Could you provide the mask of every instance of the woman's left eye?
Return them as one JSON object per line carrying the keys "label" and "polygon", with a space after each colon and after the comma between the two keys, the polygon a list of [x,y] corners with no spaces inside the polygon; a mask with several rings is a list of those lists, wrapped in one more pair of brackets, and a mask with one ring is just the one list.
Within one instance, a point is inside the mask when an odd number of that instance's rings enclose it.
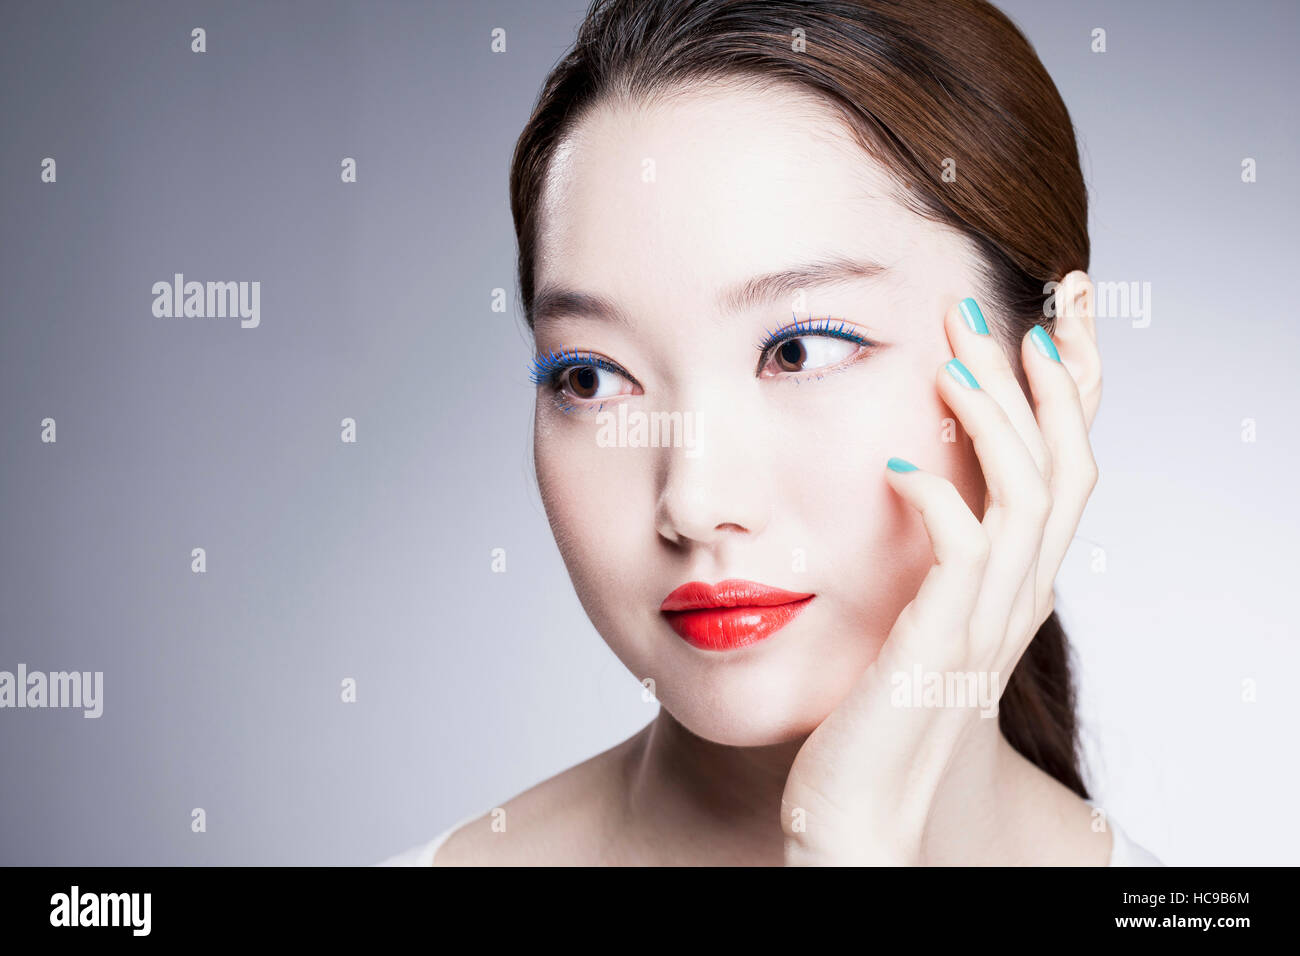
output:
{"label": "woman's left eye", "polygon": [[760,367],[760,376],[767,377],[781,374],[803,372],[830,367],[845,362],[867,344],[856,339],[820,334],[811,334],[787,338],[771,346],[764,354]]}

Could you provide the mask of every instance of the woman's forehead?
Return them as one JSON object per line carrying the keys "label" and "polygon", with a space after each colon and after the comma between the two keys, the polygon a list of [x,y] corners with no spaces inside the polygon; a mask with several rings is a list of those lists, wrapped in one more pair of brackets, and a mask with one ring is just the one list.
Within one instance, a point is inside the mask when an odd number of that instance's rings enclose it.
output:
{"label": "woman's forehead", "polygon": [[755,100],[751,93],[736,93],[669,102],[650,109],[622,109],[608,104],[590,113],[556,151],[546,181],[538,225],[538,276],[561,284],[572,277],[601,275],[616,269],[655,283],[687,271],[714,280],[779,268],[792,258],[818,258],[827,253],[887,262],[934,241],[944,230],[908,209],[897,197],[898,185],[852,138],[801,104],[793,110]]}
{"label": "woman's forehead", "polygon": [[832,114],[785,95],[767,102],[750,90],[690,96],[639,109],[607,101],[588,113],[555,150],[543,188],[542,219],[547,224],[578,218],[622,216],[636,218],[643,226],[679,224],[683,219],[739,219],[748,215],[821,220],[847,211],[872,212],[877,218],[906,212],[897,199],[898,188],[884,169],[859,146],[846,126]]}

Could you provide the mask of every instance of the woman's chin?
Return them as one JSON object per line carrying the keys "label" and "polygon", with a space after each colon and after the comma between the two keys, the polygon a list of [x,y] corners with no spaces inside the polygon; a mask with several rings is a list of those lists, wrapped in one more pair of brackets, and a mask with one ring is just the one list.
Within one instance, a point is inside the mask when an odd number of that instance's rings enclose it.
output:
{"label": "woman's chin", "polygon": [[717,697],[701,697],[685,702],[660,700],[661,704],[679,724],[696,736],[716,744],[735,747],[763,747],[780,745],[802,740],[815,730],[834,708],[832,701],[821,707],[809,708],[804,701],[797,708],[777,706],[769,699],[720,701]]}
{"label": "woman's chin", "polygon": [[[648,655],[623,662],[632,672],[656,675],[652,693],[675,720],[694,735],[717,744],[740,747],[774,746],[805,738],[815,730],[850,693],[858,675],[870,665],[877,649],[859,642],[836,641],[832,635],[823,635],[812,647],[796,644],[737,660],[701,660],[696,656],[675,653]],[[824,662],[829,659],[838,661],[842,666],[827,668]]]}

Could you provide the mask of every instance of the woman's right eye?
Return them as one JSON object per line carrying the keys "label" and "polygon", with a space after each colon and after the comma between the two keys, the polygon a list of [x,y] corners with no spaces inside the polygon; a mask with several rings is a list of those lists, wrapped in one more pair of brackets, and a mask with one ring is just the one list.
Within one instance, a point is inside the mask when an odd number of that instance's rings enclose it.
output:
{"label": "woman's right eye", "polygon": [[609,369],[592,365],[574,365],[557,371],[555,381],[556,389],[572,397],[585,401],[603,401],[625,394],[634,394],[634,385],[621,375]]}
{"label": "woman's right eye", "polygon": [[558,352],[550,351],[534,358],[529,377],[537,387],[546,389],[558,398],[569,399],[581,406],[600,405],[605,401],[622,395],[637,394],[638,385],[632,377],[611,361],[592,352],[566,349]]}

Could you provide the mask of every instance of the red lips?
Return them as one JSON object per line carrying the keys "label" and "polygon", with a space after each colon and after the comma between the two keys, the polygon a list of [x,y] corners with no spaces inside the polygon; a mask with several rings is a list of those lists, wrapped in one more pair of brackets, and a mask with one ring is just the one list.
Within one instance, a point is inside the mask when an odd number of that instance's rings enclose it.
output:
{"label": "red lips", "polygon": [[705,650],[728,650],[756,643],[786,625],[807,606],[815,595],[788,591],[741,579],[728,579],[713,585],[702,582],[689,582],[672,591],[661,604],[661,611],[675,631],[692,645]]}

